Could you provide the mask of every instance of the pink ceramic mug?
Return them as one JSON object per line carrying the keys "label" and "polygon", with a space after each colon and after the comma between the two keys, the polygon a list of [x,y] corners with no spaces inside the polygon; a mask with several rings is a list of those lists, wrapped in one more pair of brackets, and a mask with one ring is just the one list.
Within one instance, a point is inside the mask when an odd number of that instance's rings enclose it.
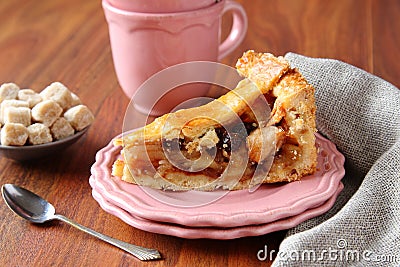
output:
{"label": "pink ceramic mug", "polygon": [[[217,61],[230,53],[240,44],[244,37],[247,29],[247,16],[242,6],[234,1],[223,0],[208,7],[192,11],[172,13],[140,13],[123,10],[112,6],[107,0],[103,0],[102,2],[109,29],[110,40],[115,68],[118,80],[125,94],[131,99],[142,83],[154,74],[170,66],[184,62],[193,61]],[[233,22],[231,32],[221,44],[220,40],[221,16],[228,11],[232,12]],[[206,89],[200,90],[187,90],[179,95],[188,99],[198,96],[203,96],[207,93]],[[135,105],[140,106],[140,98]]]}
{"label": "pink ceramic mug", "polygon": [[108,0],[109,3],[116,8],[128,11],[148,13],[163,13],[182,12],[194,10],[207,7],[219,1],[220,0],[157,0]]}

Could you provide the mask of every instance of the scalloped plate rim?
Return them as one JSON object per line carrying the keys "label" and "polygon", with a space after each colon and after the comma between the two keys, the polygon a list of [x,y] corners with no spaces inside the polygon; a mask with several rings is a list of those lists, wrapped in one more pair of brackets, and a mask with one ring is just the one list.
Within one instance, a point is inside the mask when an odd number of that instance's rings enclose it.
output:
{"label": "scalloped plate rim", "polygon": [[200,227],[187,227],[149,220],[135,216],[131,214],[122,208],[108,202],[102,194],[93,189],[92,194],[93,197],[98,203],[103,210],[112,215],[117,217],[132,227],[145,231],[158,234],[164,234],[189,239],[198,239],[202,238],[224,240],[228,240],[245,237],[262,235],[277,231],[288,229],[294,227],[307,220],[320,215],[331,209],[343,187],[343,183],[340,182],[336,191],[332,197],[319,206],[308,209],[301,213],[296,215],[271,222],[257,225],[246,225],[238,227],[226,228]]}
{"label": "scalloped plate rim", "polygon": [[[125,209],[132,214],[139,217],[156,221],[175,223],[192,226],[227,226],[231,227],[236,226],[252,224],[265,223],[285,217],[296,215],[309,208],[317,206],[332,196],[335,192],[341,179],[344,175],[344,156],[337,151],[335,145],[328,140],[317,134],[317,138],[323,140],[328,148],[335,152],[328,154],[337,169],[336,179],[331,179],[324,191],[310,195],[297,201],[291,206],[284,206],[280,209],[270,210],[261,209],[257,211],[249,212],[227,213],[225,209],[221,213],[209,212],[205,212],[188,215],[187,209],[183,209],[171,211],[171,209],[165,210],[160,210],[160,206],[165,208],[165,204],[160,203],[159,207],[147,207],[143,206],[145,203],[129,192],[121,191],[119,183],[128,183],[115,179],[111,179],[110,170],[111,159],[121,150],[113,146],[111,142],[96,154],[96,160],[91,169],[92,174],[90,178],[90,182],[91,186],[101,191],[108,200],[110,202]],[[130,187],[140,188],[140,186],[129,184]],[[141,197],[149,197],[142,192]],[[320,183],[317,188],[321,187]],[[141,192],[135,191],[136,194]],[[215,203],[209,205],[216,205]]]}

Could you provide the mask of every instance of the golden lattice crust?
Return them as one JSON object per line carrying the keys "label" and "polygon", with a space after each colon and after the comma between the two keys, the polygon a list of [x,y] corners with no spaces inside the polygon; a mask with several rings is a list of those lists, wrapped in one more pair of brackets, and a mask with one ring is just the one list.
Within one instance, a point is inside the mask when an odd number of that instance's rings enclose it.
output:
{"label": "golden lattice crust", "polygon": [[[248,51],[237,61],[236,67],[239,73],[245,77],[234,90],[203,106],[179,111],[165,115],[135,132],[115,141],[115,144],[123,146],[124,159],[115,161],[112,174],[128,182],[160,189],[182,190],[187,189],[206,190],[225,189],[232,190],[248,188],[259,183],[290,182],[315,172],[317,159],[315,143],[315,110],[314,89],[296,69],[290,67],[289,63],[282,57],[276,57],[271,54]],[[233,168],[226,171],[235,149],[233,145],[225,143],[226,135],[222,126],[238,124],[238,117],[246,126],[247,134],[237,150],[244,149],[246,153],[240,158],[235,158],[235,161],[246,165],[245,171]],[[172,165],[165,153],[166,144],[172,140],[179,140],[179,148],[186,158],[193,160],[190,169],[194,171],[183,170]],[[205,168],[196,171],[198,159],[201,153],[215,147],[217,150],[215,160]],[[252,107],[259,101],[265,99],[272,111],[266,120],[259,120]],[[263,175],[261,180],[253,180],[256,167],[270,166],[269,171]],[[273,156],[268,165],[268,155]],[[225,178],[218,179],[223,173]]]}

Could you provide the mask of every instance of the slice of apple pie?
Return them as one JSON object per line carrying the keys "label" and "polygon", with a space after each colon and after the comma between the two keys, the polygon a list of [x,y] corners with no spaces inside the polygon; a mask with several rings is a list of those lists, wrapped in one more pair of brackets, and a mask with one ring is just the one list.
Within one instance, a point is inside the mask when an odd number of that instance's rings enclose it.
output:
{"label": "slice of apple pie", "polygon": [[159,189],[174,190],[186,190],[190,189],[207,191],[219,189],[235,190],[253,187],[263,183],[288,182],[298,180],[302,177],[314,173],[316,169],[317,155],[315,144],[315,110],[314,89],[296,69],[291,67],[283,57],[276,57],[268,53],[256,53],[250,49],[237,62],[236,67],[239,73],[245,78],[238,83],[237,87],[214,101],[199,107],[181,110],[161,116],[151,123],[140,129],[114,141],[115,145],[122,146],[122,158],[115,161],[112,174],[127,182]]}

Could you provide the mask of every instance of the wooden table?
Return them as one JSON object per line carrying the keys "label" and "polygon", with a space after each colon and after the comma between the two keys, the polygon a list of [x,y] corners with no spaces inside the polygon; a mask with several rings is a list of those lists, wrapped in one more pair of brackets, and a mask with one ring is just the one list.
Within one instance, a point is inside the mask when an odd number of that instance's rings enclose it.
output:
{"label": "wooden table", "polygon": [[[277,251],[286,231],[228,241],[208,240],[189,240],[141,231],[132,227],[102,210],[92,196],[88,180],[96,152],[108,143],[113,137],[121,132],[124,112],[129,100],[123,95],[116,78],[112,61],[107,27],[100,1],[60,0],[2,0],[0,6],[0,83],[14,82],[22,87],[40,90],[54,81],[61,81],[81,97],[82,101],[89,106],[97,118],[85,136],[74,145],[56,156],[36,161],[21,163],[0,157],[0,183],[14,183],[32,190],[46,198],[56,206],[58,212],[100,232],[128,242],[159,249],[165,258],[160,261],[142,263],[126,253],[87,235],[63,223],[54,222],[43,226],[30,224],[10,212],[4,202],[0,200],[0,266],[228,266],[249,266],[262,264],[257,258],[257,252],[266,246]],[[314,57],[327,57],[342,60],[373,73],[400,87],[400,31],[400,2],[396,0],[338,0],[334,1],[308,0],[275,1],[269,0],[241,1],[249,17],[248,33],[243,43],[222,62],[232,66],[245,50],[268,51],[280,56],[290,51]],[[223,23],[225,29],[230,25],[229,16]],[[266,260],[263,265],[268,266],[271,262]]]}

